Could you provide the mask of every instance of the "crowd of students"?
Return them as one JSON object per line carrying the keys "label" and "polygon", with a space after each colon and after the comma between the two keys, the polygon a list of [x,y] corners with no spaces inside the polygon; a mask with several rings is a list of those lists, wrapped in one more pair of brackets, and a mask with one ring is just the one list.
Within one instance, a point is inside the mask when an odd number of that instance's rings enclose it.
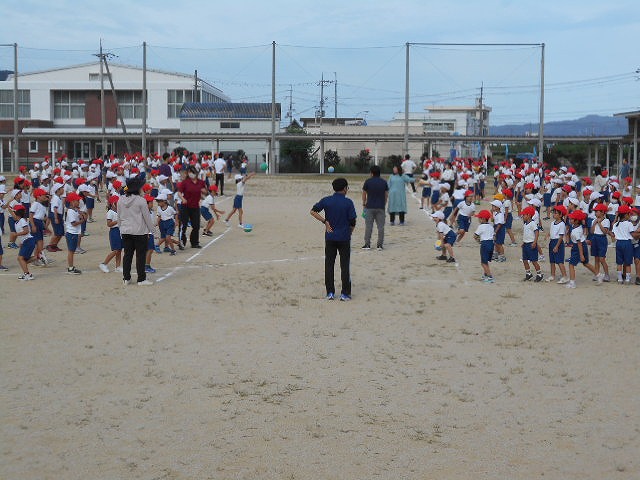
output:
{"label": "crowd of students", "polygon": [[[18,263],[22,271],[18,278],[23,281],[34,280],[30,265],[45,267],[53,263],[52,253],[63,251],[59,242],[65,238],[67,257],[67,274],[78,275],[83,272],[75,266],[75,255],[86,253],[81,244],[88,224],[96,221],[95,204],[105,198],[106,210],[106,223],[109,230],[109,249],[99,269],[109,273],[111,261],[115,263],[115,270],[121,272],[122,242],[119,230],[118,203],[126,188],[127,181],[135,177],[144,179],[143,193],[155,231],[159,232],[158,238],[150,230],[145,268],[146,273],[155,273],[150,261],[154,252],[175,255],[177,250],[183,250],[187,243],[187,229],[191,228],[191,247],[199,249],[200,215],[206,221],[201,235],[211,236],[213,225],[225,212],[216,207],[215,200],[224,184],[224,176],[232,177],[232,167],[221,155],[208,156],[184,152],[181,156],[128,154],[89,161],[70,161],[64,155],[52,161],[49,157],[33,165],[31,169],[21,166],[18,174],[8,186],[6,177],[0,175],[0,229],[5,236],[5,219],[8,226],[7,249],[17,249]],[[242,202],[245,183],[255,174],[247,172],[247,161],[244,157],[237,173],[233,176],[236,186],[233,208],[224,221],[228,225],[233,214],[238,213],[239,226],[243,227],[243,211]],[[9,270],[3,263],[4,247],[0,236],[0,271]],[[192,200],[189,181],[197,186]],[[191,211],[195,205],[196,216],[190,215]]]}
{"label": "crowd of students", "polygon": [[[521,260],[525,271],[524,281],[555,281],[569,288],[576,288],[576,266],[582,265],[591,272],[597,285],[612,281],[606,254],[611,246],[615,253],[615,266],[617,284],[632,284],[632,269],[635,269],[635,284],[640,286],[640,194],[633,197],[632,177],[618,178],[599,168],[594,169],[595,178],[579,178],[572,167],[549,168],[534,161],[517,166],[513,160],[503,162],[496,167],[494,175],[495,192],[487,209],[476,212],[479,197],[484,195],[480,188],[484,176],[483,167],[477,162],[461,159],[452,162],[428,159],[424,163],[424,175],[419,182],[423,187],[421,208],[430,208],[443,253],[437,259],[455,263],[454,246],[469,231],[472,217],[478,218],[479,224],[473,236],[479,242],[483,282],[495,282],[489,265],[491,261],[503,262],[507,260],[504,248],[506,236],[510,238],[510,246],[517,246],[514,234],[514,220],[522,222]],[[545,278],[541,264],[545,259],[545,251],[550,262],[550,275]],[[542,247],[548,241],[547,249]]]}

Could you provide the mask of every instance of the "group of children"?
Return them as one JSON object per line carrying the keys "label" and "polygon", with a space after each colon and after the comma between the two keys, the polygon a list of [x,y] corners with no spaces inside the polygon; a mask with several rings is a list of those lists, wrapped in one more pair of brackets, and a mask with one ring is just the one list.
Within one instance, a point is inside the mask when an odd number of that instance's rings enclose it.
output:
{"label": "group of children", "polygon": [[[29,269],[30,265],[46,267],[54,262],[49,254],[62,251],[58,243],[65,237],[67,256],[67,273],[77,275],[82,273],[75,265],[75,255],[87,252],[81,246],[82,238],[87,235],[87,224],[95,221],[93,213],[96,201],[100,202],[100,191],[106,192],[107,201],[106,224],[109,229],[109,251],[98,268],[108,274],[111,261],[115,262],[115,271],[122,271],[121,263],[123,246],[118,225],[118,201],[124,190],[127,178],[142,174],[148,180],[141,191],[149,207],[149,213],[160,237],[150,231],[145,271],[152,274],[156,270],[150,265],[153,252],[175,255],[177,249],[184,249],[188,220],[181,215],[183,199],[178,185],[186,178],[188,169],[196,164],[200,166],[196,171],[203,172],[208,191],[200,200],[200,212],[206,223],[201,234],[211,237],[214,224],[225,212],[216,207],[215,198],[218,194],[218,187],[208,182],[211,169],[207,158],[196,159],[187,157],[175,159],[170,165],[171,179],[150,168],[149,162],[132,158],[122,163],[110,161],[106,167],[103,161],[73,163],[70,170],[65,170],[68,165],[64,158],[50,165],[47,160],[38,166],[38,176],[21,166],[19,175],[14,180],[13,187],[8,191],[6,178],[0,175],[0,230],[4,236],[6,215],[9,228],[9,241],[6,247],[18,250],[18,263],[22,272],[17,278],[22,281],[34,280],[34,276]],[[225,220],[226,224],[237,211],[242,226],[242,199],[246,181],[255,174],[235,174],[237,190],[232,210]],[[0,236],[0,271],[9,270],[3,263],[4,250]],[[49,236],[48,245],[44,244],[45,236]]]}
{"label": "group of children", "polygon": [[[504,247],[506,235],[510,237],[510,246],[517,246],[512,230],[514,218],[522,220],[521,260],[525,271],[524,281],[555,281],[569,288],[576,288],[576,267],[581,264],[591,272],[597,285],[610,281],[607,253],[610,239],[615,248],[617,284],[632,284],[632,266],[635,266],[636,284],[640,286],[640,195],[633,199],[630,178],[623,179],[623,188],[615,180],[606,184],[607,192],[583,189],[573,181],[575,174],[574,169],[545,170],[535,163],[510,170],[503,167],[490,208],[476,213],[475,190],[466,189],[462,198],[452,202],[448,196],[449,182],[439,183],[440,197],[431,207],[439,241],[444,251],[437,259],[455,263],[453,247],[469,230],[472,216],[478,218],[479,225],[474,234],[475,240],[479,242],[483,282],[493,283],[494,279],[489,266],[490,261],[506,262]],[[547,238],[550,275],[545,279],[540,262],[545,260],[543,245]],[[467,186],[459,171],[454,183],[456,190]],[[440,178],[437,170],[429,174],[433,178]],[[588,186],[592,183],[588,177],[581,180]],[[539,179],[555,188],[541,186]],[[544,206],[547,217],[541,218],[541,211]],[[546,231],[542,220],[550,220]],[[511,188],[516,183],[516,192]],[[515,203],[516,213],[512,212]]]}

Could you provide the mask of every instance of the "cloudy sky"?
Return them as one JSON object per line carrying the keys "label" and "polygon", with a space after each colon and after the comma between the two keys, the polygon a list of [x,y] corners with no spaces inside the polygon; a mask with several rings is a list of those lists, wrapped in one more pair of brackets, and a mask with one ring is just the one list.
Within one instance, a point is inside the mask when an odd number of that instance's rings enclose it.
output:
{"label": "cloudy sky", "polygon": [[[498,43],[531,45],[494,47],[474,46],[415,45],[410,48],[410,112],[423,112],[428,105],[473,105],[482,91],[484,102],[493,108],[492,124],[537,122],[540,90],[540,44],[545,43],[545,121],[571,119],[590,114],[608,115],[640,108],[640,53],[636,47],[640,31],[640,11],[635,0],[596,1],[590,0],[497,0],[405,1],[351,0],[314,2],[270,0],[205,1],[35,0],[3,0],[3,27],[0,33],[0,44],[19,44],[19,71],[26,72],[95,61],[100,41],[116,63],[142,66],[142,42],[148,42],[147,67],[192,74],[196,69],[199,76],[224,91],[234,101],[270,102],[272,42],[276,41],[276,96],[286,113],[291,106],[294,117],[313,116],[320,104],[320,79],[326,80],[323,92],[326,116],[365,116],[369,121],[386,120],[404,110],[406,43]],[[0,69],[13,69],[13,50],[0,46]]]}

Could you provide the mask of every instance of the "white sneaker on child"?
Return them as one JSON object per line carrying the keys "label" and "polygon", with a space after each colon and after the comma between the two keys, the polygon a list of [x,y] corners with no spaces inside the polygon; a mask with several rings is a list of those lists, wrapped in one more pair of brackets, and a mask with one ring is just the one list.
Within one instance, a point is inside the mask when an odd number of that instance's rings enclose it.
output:
{"label": "white sneaker on child", "polygon": [[101,263],[100,265],[99,263],[99,268],[102,272],[107,273],[110,271],[107,265],[103,263]]}

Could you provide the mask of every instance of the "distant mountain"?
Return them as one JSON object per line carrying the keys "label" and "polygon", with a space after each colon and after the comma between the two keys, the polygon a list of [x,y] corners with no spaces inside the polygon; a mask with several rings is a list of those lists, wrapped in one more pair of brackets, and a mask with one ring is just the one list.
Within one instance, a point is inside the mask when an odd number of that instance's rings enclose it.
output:
{"label": "distant mountain", "polygon": [[[624,135],[628,134],[628,124],[626,118],[622,117],[614,117],[594,115],[589,115],[578,119],[550,122],[545,122],[544,129],[544,134],[549,135],[568,136],[572,135],[591,136]],[[490,126],[490,134],[495,135],[521,135],[532,134],[537,135],[538,129],[538,123],[531,124],[518,124],[495,126]]]}

